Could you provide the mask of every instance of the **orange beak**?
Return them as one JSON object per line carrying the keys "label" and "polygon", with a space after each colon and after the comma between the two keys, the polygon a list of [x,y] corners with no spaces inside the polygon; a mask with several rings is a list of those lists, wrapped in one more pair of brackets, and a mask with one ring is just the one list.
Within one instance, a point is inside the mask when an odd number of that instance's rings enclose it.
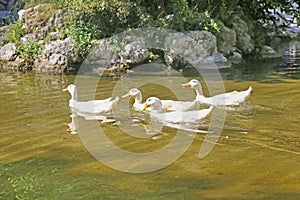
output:
{"label": "orange beak", "polygon": [[148,104],[145,104],[143,110],[141,111],[145,111],[149,106]]}
{"label": "orange beak", "polygon": [[182,84],[182,87],[188,88],[192,86],[191,85],[188,81],[188,83]]}
{"label": "orange beak", "polygon": [[130,96],[130,94],[128,93],[124,95],[123,94],[122,98],[125,98]]}

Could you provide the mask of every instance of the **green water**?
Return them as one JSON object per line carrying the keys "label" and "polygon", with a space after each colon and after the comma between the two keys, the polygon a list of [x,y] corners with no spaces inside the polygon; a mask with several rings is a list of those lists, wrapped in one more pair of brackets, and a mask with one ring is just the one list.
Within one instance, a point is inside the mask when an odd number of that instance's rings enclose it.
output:
{"label": "green water", "polygon": [[[238,76],[230,72],[224,72],[223,76],[229,78],[224,83],[226,91],[246,89],[251,84],[254,90],[247,102],[245,109],[234,111],[228,111],[222,133],[217,143],[211,152],[203,159],[198,158],[199,149],[205,138],[205,134],[196,134],[192,144],[184,154],[170,165],[162,169],[153,172],[138,174],[124,173],[113,169],[96,160],[86,149],[82,143],[78,134],[73,135],[66,131],[67,126],[63,123],[70,123],[70,110],[68,106],[69,95],[61,90],[75,81],[75,76],[57,76],[29,73],[12,72],[0,70],[0,102],[1,108],[0,125],[0,199],[183,199],[298,199],[300,195],[300,134],[300,115],[299,111],[300,103],[300,80],[294,79],[284,79],[279,75],[269,75],[264,72],[258,72],[256,76],[246,71],[240,70]],[[128,136],[120,131],[117,125],[111,124],[102,124],[103,129],[115,144],[130,151],[139,152],[148,152],[162,147],[172,140],[177,130],[164,127],[161,139],[153,140],[151,138],[137,139]],[[141,87],[144,94],[144,99],[150,95],[158,96],[163,99],[173,99],[175,95],[163,88],[153,86],[148,89]],[[107,78],[101,82],[102,87],[97,97],[102,98],[108,97],[112,88],[118,81]],[[192,100],[192,95],[185,98]]]}

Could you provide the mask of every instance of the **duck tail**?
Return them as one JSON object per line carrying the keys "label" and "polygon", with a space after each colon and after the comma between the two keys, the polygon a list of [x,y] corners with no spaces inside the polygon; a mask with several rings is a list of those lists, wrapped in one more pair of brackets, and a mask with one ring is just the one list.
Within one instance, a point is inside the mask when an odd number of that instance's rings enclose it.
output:
{"label": "duck tail", "polygon": [[208,109],[209,113],[211,112],[214,106],[211,105]]}
{"label": "duck tail", "polygon": [[250,85],[247,91],[250,93],[253,89],[252,85],[251,87]]}
{"label": "duck tail", "polygon": [[213,108],[213,106],[210,106],[207,110],[206,108],[206,112],[204,117],[208,116],[211,112]]}
{"label": "duck tail", "polygon": [[249,96],[253,89],[252,85],[251,87],[250,85],[249,87],[246,91],[246,96]]}
{"label": "duck tail", "polygon": [[118,103],[120,99],[119,98],[118,96],[114,98],[116,99],[113,100],[114,103]]}

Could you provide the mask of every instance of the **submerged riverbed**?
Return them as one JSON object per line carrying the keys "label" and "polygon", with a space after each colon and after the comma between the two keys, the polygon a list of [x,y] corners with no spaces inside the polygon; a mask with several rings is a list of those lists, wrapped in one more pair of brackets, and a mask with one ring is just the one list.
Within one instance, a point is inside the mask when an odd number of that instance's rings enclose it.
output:
{"label": "submerged riverbed", "polygon": [[[266,66],[262,71],[249,71],[239,68],[233,68],[223,72],[225,91],[245,90],[250,84],[254,89],[246,104],[240,109],[227,111],[223,130],[213,150],[203,159],[198,158],[199,150],[205,138],[205,134],[185,133],[195,137],[192,143],[184,154],[167,167],[152,172],[138,174],[126,173],[115,170],[101,163],[90,154],[82,143],[78,134],[73,135],[68,132],[65,124],[71,121],[68,103],[70,95],[61,90],[75,81],[75,76],[54,76],[42,74],[14,72],[0,70],[1,139],[0,144],[0,199],[297,199],[300,195],[300,167],[300,115],[299,111],[300,103],[300,80],[275,72],[270,66]],[[124,149],[134,152],[148,152],[162,148],[170,142],[178,132],[175,128],[164,127],[160,139],[154,140],[150,138],[136,138],[126,135],[119,128],[117,123],[100,123],[101,128],[113,143]],[[154,84],[139,88],[144,92],[143,100],[150,96],[157,96],[163,99],[176,99],[173,92]],[[111,96],[111,92],[118,80],[106,78],[99,82],[100,86],[97,90],[96,98],[101,99]],[[190,96],[186,96],[184,100],[193,100],[193,91]],[[159,80],[162,76],[153,76],[152,80]],[[207,88],[203,91],[207,95]]]}

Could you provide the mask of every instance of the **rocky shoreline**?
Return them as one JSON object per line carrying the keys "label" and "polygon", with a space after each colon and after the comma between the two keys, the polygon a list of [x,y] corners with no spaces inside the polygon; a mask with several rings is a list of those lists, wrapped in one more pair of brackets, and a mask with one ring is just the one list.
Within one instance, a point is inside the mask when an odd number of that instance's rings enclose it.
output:
{"label": "rocky shoreline", "polygon": [[[166,51],[160,61],[170,67],[181,70],[189,65],[182,58],[197,55],[194,62],[206,64],[216,64],[219,68],[230,67],[232,63],[239,63],[246,56],[255,53],[259,53],[262,58],[273,58],[283,56],[270,46],[264,46],[259,51],[255,45],[255,28],[248,22],[243,21],[238,15],[234,15],[231,21],[225,25],[223,22],[218,22],[221,34],[217,37],[207,31],[191,31],[184,34],[193,39],[188,39],[180,34],[173,34],[169,37],[165,39],[166,44],[175,44],[168,49],[176,49],[176,53],[172,50]],[[69,12],[62,10],[55,11],[53,15],[47,18],[43,19],[39,17],[44,10],[45,3],[28,9],[18,11],[18,17],[25,29],[26,34],[20,38],[20,43],[25,44],[32,41],[43,46],[41,53],[33,60],[29,61],[17,55],[17,46],[13,43],[8,43],[1,46],[0,51],[0,64],[8,69],[25,70],[34,70],[40,72],[51,72],[56,74],[67,73],[74,73],[83,60],[75,51],[73,38],[69,37],[61,39],[59,29],[64,25],[64,21],[69,17]],[[149,58],[150,52],[145,46],[145,41],[141,38],[137,37],[127,41],[121,49],[118,54],[110,55],[102,55],[102,58],[110,58],[110,62],[106,61],[101,62],[101,59],[94,62],[91,68],[92,73],[97,74],[102,74],[104,69],[106,74],[124,73],[134,65],[151,61]],[[102,44],[105,38],[94,42],[99,52],[106,51],[106,46]],[[0,33],[7,31],[7,27],[2,27]],[[185,47],[196,47],[191,49]],[[276,37],[278,41],[281,37]],[[300,36],[296,34],[296,37]]]}

